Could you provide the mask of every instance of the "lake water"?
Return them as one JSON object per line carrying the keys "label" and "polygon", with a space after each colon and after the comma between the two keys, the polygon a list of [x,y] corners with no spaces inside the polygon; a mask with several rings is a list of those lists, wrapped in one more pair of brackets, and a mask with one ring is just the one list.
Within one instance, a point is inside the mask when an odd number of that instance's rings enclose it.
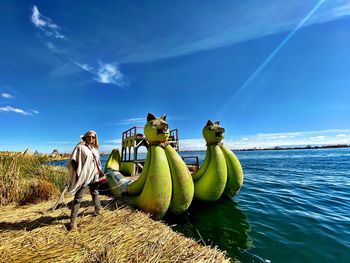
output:
{"label": "lake water", "polygon": [[[226,251],[229,256],[245,262],[343,262],[350,263],[350,148],[336,149],[290,150],[276,151],[241,151],[236,153],[242,164],[245,176],[243,186],[238,195],[231,200],[223,200],[213,203],[202,203],[194,202],[186,215],[174,217],[168,217],[164,220],[175,230],[206,244],[214,246]],[[201,162],[205,156],[205,152],[191,152],[180,155],[198,155]]]}
{"label": "lake water", "polygon": [[[179,231],[198,240],[203,239],[206,244],[210,244],[226,251],[231,256],[245,262],[350,262],[350,148],[341,149],[326,149],[235,152],[240,160],[244,170],[245,178],[244,184],[239,194],[231,200],[225,200],[211,204],[195,204],[174,228]],[[196,153],[203,160],[205,153]],[[170,219],[170,223],[175,223],[174,219]]]}

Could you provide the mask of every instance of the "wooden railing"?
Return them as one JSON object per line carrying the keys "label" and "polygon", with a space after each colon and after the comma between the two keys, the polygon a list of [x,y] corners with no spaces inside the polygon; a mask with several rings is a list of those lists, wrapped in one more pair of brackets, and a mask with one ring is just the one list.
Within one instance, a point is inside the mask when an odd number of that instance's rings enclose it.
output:
{"label": "wooden railing", "polygon": [[144,128],[141,126],[135,126],[122,133],[122,140],[124,140],[130,137],[133,137],[139,134],[143,134],[143,132],[137,132]]}

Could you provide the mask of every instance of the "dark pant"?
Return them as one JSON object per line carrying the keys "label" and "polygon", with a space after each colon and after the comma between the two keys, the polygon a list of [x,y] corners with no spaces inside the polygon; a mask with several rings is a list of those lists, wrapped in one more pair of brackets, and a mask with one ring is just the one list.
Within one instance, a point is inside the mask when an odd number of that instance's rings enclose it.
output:
{"label": "dark pant", "polygon": [[[83,187],[78,190],[75,195],[72,208],[71,209],[71,218],[70,216],[71,221],[74,221],[77,217],[81,202],[82,202],[84,194],[86,187]],[[98,189],[98,183],[92,183],[88,185],[88,186],[90,190],[90,193],[92,197],[92,200],[95,206],[95,211],[98,212],[101,208]]]}

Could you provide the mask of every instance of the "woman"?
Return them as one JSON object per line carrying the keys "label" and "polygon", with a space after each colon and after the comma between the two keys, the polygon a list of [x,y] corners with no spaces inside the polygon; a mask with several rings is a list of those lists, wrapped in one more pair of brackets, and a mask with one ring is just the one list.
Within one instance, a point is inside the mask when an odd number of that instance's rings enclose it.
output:
{"label": "woman", "polygon": [[76,220],[81,203],[83,199],[84,193],[87,186],[89,187],[93,202],[95,206],[95,213],[96,215],[100,214],[101,204],[100,204],[98,188],[99,176],[102,174],[101,169],[100,158],[98,150],[98,139],[95,131],[89,131],[84,134],[81,142],[76,146],[71,155],[70,160],[68,163],[68,168],[70,172],[70,184],[68,192],[74,196],[73,206],[72,206],[69,226],[69,230],[73,230],[77,229]]}

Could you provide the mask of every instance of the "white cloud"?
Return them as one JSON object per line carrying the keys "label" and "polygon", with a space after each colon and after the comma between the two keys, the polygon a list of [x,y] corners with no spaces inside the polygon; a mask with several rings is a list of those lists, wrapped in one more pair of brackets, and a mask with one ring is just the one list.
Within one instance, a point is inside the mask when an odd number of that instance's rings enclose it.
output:
{"label": "white cloud", "polygon": [[92,74],[94,80],[100,83],[107,84],[111,84],[117,86],[118,86],[124,89],[127,84],[127,82],[125,81],[123,73],[121,73],[118,67],[115,63],[102,63],[100,62],[97,70],[93,67],[85,63],[80,63],[76,62],[74,63],[79,69],[83,70]]}
{"label": "white cloud", "polygon": [[[126,41],[114,41],[110,39],[113,53],[117,55],[119,63],[143,62],[165,58],[190,54],[201,51],[225,46],[278,33],[292,31],[316,5],[320,5],[315,12],[301,27],[328,22],[350,16],[350,5],[348,0],[316,1],[309,1],[299,0],[289,1],[271,0],[264,4],[258,1],[232,1],[225,4],[225,8],[221,8],[220,4],[194,4],[188,8],[193,15],[184,22],[181,16],[174,16],[170,12],[168,20],[175,24],[181,24],[181,30],[173,30],[170,37],[166,35],[155,36],[152,32],[160,30],[164,23],[152,24],[138,20],[142,34],[125,35],[125,29],[116,25],[113,29],[115,35],[125,36]],[[60,32],[60,28],[49,18],[42,15],[35,4],[32,9],[31,20],[33,24],[47,35],[57,38],[66,39]],[[106,78],[100,77],[101,82],[105,84]],[[95,18],[103,21],[103,16]],[[220,17],[216,14],[220,9]],[[91,41],[85,41],[90,45]]]}
{"label": "white cloud", "polygon": [[31,19],[35,26],[36,25],[38,27],[46,26],[46,22],[40,18],[41,15],[37,7],[34,5],[32,9],[32,15]]}
{"label": "white cloud", "polygon": [[87,64],[74,63],[76,64],[74,65],[76,65],[83,70],[89,72],[93,72],[93,68]]}
{"label": "white cloud", "polygon": [[271,140],[282,139],[291,138],[295,136],[288,135],[272,134],[267,134],[261,135],[260,133],[259,138],[259,139],[266,140]]}
{"label": "white cloud", "polygon": [[146,118],[144,117],[142,118],[131,118],[122,120],[117,124],[122,125],[130,125],[143,123],[144,125],[146,122]]}
{"label": "white cloud", "polygon": [[32,9],[31,21],[35,26],[44,32],[47,36],[52,37],[59,39],[67,39],[64,35],[60,33],[60,27],[54,23],[53,23],[51,19],[42,15],[39,11],[36,5],[34,5]]}
{"label": "white cloud", "polygon": [[35,110],[32,109],[31,112],[36,113],[34,114],[39,114],[39,111]]}
{"label": "white cloud", "polygon": [[[122,73],[120,71],[118,67],[115,63],[100,63],[96,70],[91,66],[87,64],[81,63],[77,63],[73,62],[77,67],[92,74],[94,80],[100,83],[106,84],[110,84],[118,86],[124,89],[127,84]],[[64,35],[60,33],[60,27],[56,24],[48,17],[42,15],[35,4],[32,9],[31,22],[38,28],[44,32],[47,36],[56,38],[61,39],[67,39]],[[66,58],[69,63],[66,63],[63,66],[52,72],[52,75],[65,73],[72,74],[72,70],[66,71],[66,68],[71,68],[71,64],[70,60],[67,56]],[[67,53],[58,48],[55,44],[51,42],[47,42],[46,46],[51,52],[56,53]],[[70,67],[66,65],[69,64]]]}
{"label": "white cloud", "polygon": [[349,135],[343,134],[337,134],[336,137],[341,138],[349,137]]}
{"label": "white cloud", "polygon": [[125,84],[124,82],[123,75],[119,70],[117,66],[118,65],[106,63],[100,63],[100,65],[96,75],[95,80],[101,83],[108,84],[113,84],[121,87]]}
{"label": "white cloud", "polygon": [[327,137],[323,136],[313,136],[315,137],[310,137],[310,140],[315,141],[322,141]]}
{"label": "white cloud", "polygon": [[103,152],[110,152],[114,149],[121,149],[121,139],[111,139],[113,140],[108,140],[101,143],[100,146],[100,151]]}
{"label": "white cloud", "polygon": [[[87,64],[81,63],[77,63],[73,62],[77,67],[92,74],[94,80],[100,83],[106,84],[110,84],[118,86],[124,89],[127,84],[122,73],[120,71],[118,67],[115,63],[100,63],[96,70],[91,66]],[[60,33],[60,27],[56,24],[48,17],[42,15],[35,4],[32,9],[31,22],[38,28],[44,32],[47,36],[56,38],[61,39],[67,39],[64,35]],[[56,53],[66,53],[61,50],[52,42],[47,42],[46,46],[51,52]],[[71,62],[64,64],[64,65],[51,73],[54,75],[57,73],[61,74],[61,71],[66,72],[67,64],[71,65]],[[71,74],[72,70],[67,73]],[[71,60],[68,58],[66,59],[69,61]]]}
{"label": "white cloud", "polygon": [[[126,46],[118,48],[122,62],[138,62],[149,61],[171,57],[191,54],[200,51],[218,48],[246,41],[284,32],[289,32],[296,28],[305,17],[317,6],[316,12],[300,26],[305,27],[315,24],[319,24],[340,19],[350,15],[350,5],[348,0],[337,0],[327,1],[323,0],[313,1],[297,0],[291,1],[271,0],[266,2],[258,1],[228,1],[223,9],[220,3],[214,6],[203,4],[200,6],[192,5],[191,16],[187,20],[188,25],[182,21],[178,21],[173,17],[169,18],[175,20],[173,24],[181,23],[183,29],[179,35],[172,34],[172,37],[158,36],[145,33],[146,36],[151,35],[152,39],[140,39],[136,37]],[[143,29],[147,32],[148,28],[145,26]],[[220,11],[220,17],[215,11]]]}
{"label": "white cloud", "polygon": [[237,148],[241,149],[252,148],[263,148],[279,146],[295,146],[312,144],[321,145],[344,144],[350,144],[350,135],[346,135],[350,130],[344,129],[331,129],[329,130],[312,131],[292,132],[281,133],[259,134],[244,137],[249,140],[243,141],[242,138],[240,139],[227,138],[223,141],[231,148]]}
{"label": "white cloud", "polygon": [[199,139],[187,139],[179,140],[179,147],[181,151],[192,150],[205,150],[206,148],[206,143],[203,137]]}
{"label": "white cloud", "polygon": [[2,93],[1,96],[2,97],[8,99],[14,98],[15,97],[10,94],[6,93]]}
{"label": "white cloud", "polygon": [[18,108],[14,108],[10,106],[6,106],[4,107],[0,107],[0,112],[13,112],[18,113],[24,115],[32,115],[32,113],[30,112],[25,111],[22,109]]}
{"label": "white cloud", "polygon": [[57,46],[52,43],[53,42],[48,42],[47,44],[46,42],[46,45],[49,50],[54,53],[63,53],[65,52],[56,47]]}
{"label": "white cloud", "polygon": [[332,9],[331,10],[331,14],[329,14],[333,17],[341,17],[346,16],[350,14],[350,2],[346,0],[340,0],[336,6]]}

